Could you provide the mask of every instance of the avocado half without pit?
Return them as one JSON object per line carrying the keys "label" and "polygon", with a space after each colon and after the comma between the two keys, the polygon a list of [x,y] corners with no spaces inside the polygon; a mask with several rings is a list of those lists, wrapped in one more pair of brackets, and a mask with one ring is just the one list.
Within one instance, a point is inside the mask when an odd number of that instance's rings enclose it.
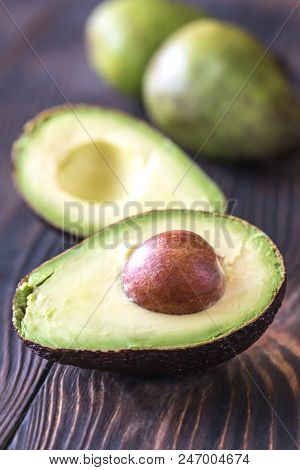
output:
{"label": "avocado half without pit", "polygon": [[198,211],[162,210],[140,214],[113,224],[37,268],[20,282],[14,298],[13,322],[18,334],[26,345],[45,358],[85,368],[147,374],[156,373],[161,374],[194,371],[200,372],[232,357],[249,347],[261,336],[273,319],[283,299],[285,284],[285,270],[282,258],[277,248],[269,238],[257,228],[242,220],[228,215]]}
{"label": "avocado half without pit", "polygon": [[198,167],[191,164],[190,158],[169,140],[146,124],[134,118],[119,112],[85,105],[78,106],[55,108],[44,112],[28,123],[13,148],[14,178],[18,189],[30,206],[42,217],[56,227],[81,236],[92,234],[105,226],[132,215],[152,209],[163,209],[176,206],[195,209],[194,200],[199,202],[197,209],[224,212],[225,200],[220,188]]}

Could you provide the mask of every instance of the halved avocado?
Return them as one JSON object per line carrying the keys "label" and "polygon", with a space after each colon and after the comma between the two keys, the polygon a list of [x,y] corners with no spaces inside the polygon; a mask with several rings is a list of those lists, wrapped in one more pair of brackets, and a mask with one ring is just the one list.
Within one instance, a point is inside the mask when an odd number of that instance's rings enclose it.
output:
{"label": "halved avocado", "polygon": [[[225,207],[224,196],[215,183],[196,166],[192,166],[188,156],[169,140],[146,124],[134,118],[119,112],[86,105],[79,105],[72,107],[64,107],[54,108],[39,114],[36,118],[25,125],[24,132],[15,144],[13,149],[14,175],[17,187],[26,200],[39,215],[58,228],[81,235],[92,234],[103,227],[126,217],[153,209],[164,209],[176,206],[182,208],[194,208],[211,211],[223,211]],[[181,181],[183,174],[187,176]]]}
{"label": "halved avocado", "polygon": [[[257,340],[267,328],[281,304],[285,287],[285,270],[282,257],[273,242],[259,229],[240,219],[228,215],[196,211],[170,210],[147,212],[111,225],[88,239],[37,268],[20,282],[15,295],[13,307],[13,322],[18,334],[27,346],[47,359],[86,368],[143,373],[170,373],[190,371],[202,371],[234,356],[247,348]],[[222,263],[226,279],[225,292],[215,304],[205,310],[185,315],[172,315],[151,311],[139,306],[128,298],[123,289],[122,280],[123,268],[136,247],[153,236],[172,230],[187,230],[203,237],[215,251]]]}

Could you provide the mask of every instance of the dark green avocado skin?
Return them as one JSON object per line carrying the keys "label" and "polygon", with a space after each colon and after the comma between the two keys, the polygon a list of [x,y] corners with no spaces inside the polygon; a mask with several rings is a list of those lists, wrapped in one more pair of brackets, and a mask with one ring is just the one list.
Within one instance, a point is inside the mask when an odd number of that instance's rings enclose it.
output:
{"label": "dark green avocado skin", "polygon": [[143,91],[144,104],[149,115],[153,122],[177,143],[183,147],[211,159],[249,161],[258,161],[281,155],[299,146],[300,142],[299,124],[300,120],[300,108],[299,99],[288,78],[277,62],[259,42],[244,30],[229,23],[208,19],[190,23],[179,30],[162,45],[150,60],[144,76]]}
{"label": "dark green avocado skin", "polygon": [[53,349],[34,343],[23,338],[18,334],[26,346],[47,360],[88,369],[107,370],[122,373],[150,375],[182,374],[188,372],[201,373],[209,368],[232,358],[245,350],[258,340],[272,322],[283,301],[286,285],[285,280],[269,307],[253,322],[227,336],[199,346],[187,348],[163,350],[151,349],[110,351],[104,352],[100,351]]}
{"label": "dark green avocado skin", "polygon": [[86,40],[90,61],[94,69],[104,77],[106,81],[121,91],[133,95],[139,96],[144,69],[154,52],[167,37],[179,28],[192,21],[204,17],[204,12],[182,2],[163,0],[116,0],[112,1],[105,1],[92,12],[91,18],[96,19],[97,27],[91,29],[88,24],[86,31]]}

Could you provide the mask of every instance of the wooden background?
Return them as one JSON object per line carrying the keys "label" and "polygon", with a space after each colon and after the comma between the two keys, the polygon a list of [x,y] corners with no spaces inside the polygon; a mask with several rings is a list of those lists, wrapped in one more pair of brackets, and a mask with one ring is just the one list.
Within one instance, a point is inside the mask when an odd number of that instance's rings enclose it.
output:
{"label": "wooden background", "polygon": [[[297,448],[300,362],[300,290],[299,286],[300,250],[300,161],[296,154],[266,165],[247,168],[203,163],[203,167],[215,178],[227,195],[238,200],[235,213],[260,227],[270,235],[284,253],[288,272],[288,287],[284,305],[273,324],[261,340],[247,352],[235,359],[210,371],[204,376],[167,379],[147,379],[81,370],[48,363],[26,349],[17,338],[11,326],[11,302],[15,287],[21,277],[45,260],[61,251],[63,237],[36,218],[14,190],[11,179],[10,147],[25,121],[44,108],[64,102],[63,94],[72,102],[89,102],[122,109],[144,118],[140,103],[119,94],[100,81],[87,66],[82,39],[83,23],[97,0],[0,0],[0,202],[0,297],[1,301],[0,346],[0,447],[11,449],[292,449]],[[266,42],[270,42],[288,15],[297,4],[297,0],[195,0],[190,3],[207,6],[216,16],[233,20],[246,26]],[[287,59],[296,84],[300,89],[300,5],[273,47]],[[45,70],[19,31],[25,34],[52,77]]]}

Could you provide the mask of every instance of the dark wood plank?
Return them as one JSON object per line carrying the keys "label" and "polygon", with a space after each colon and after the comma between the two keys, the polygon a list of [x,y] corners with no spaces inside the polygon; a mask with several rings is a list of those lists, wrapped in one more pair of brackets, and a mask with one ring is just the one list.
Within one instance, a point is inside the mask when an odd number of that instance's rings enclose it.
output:
{"label": "dark wood plank", "polygon": [[[274,332],[248,352],[224,366],[220,366],[202,377],[189,377],[160,380],[118,376],[112,374],[78,370],[72,367],[54,366],[12,443],[11,448],[33,449],[154,449],[204,449],[217,448],[221,449],[278,448],[288,449],[295,448],[297,436],[297,371],[299,367],[299,351],[280,346]],[[261,394],[263,392],[272,405],[278,417],[272,411]],[[290,342],[290,338],[283,337],[283,343]],[[261,392],[253,385],[255,381]]]}
{"label": "dark wood plank", "polygon": [[33,0],[27,0],[25,3],[20,0],[6,1],[8,0],[2,0],[0,4],[0,28],[1,32],[0,41],[0,71],[7,69],[14,64],[15,61],[27,48],[26,42],[18,30],[19,27],[32,42],[35,37],[41,35],[51,27],[51,23],[61,9],[66,0],[49,2],[48,0],[42,0],[37,3]]}
{"label": "dark wood plank", "polygon": [[[16,338],[10,324],[10,300],[17,281],[24,273],[61,249],[62,238],[34,217],[13,191],[10,178],[9,148],[24,121],[45,107],[64,102],[64,98],[30,50],[24,50],[16,62],[4,70],[0,83],[2,102],[0,110],[3,173],[0,189],[3,203],[1,219],[1,297],[4,301],[3,322],[0,333],[2,358],[0,415],[2,444],[12,449],[63,449],[67,448],[114,449],[189,448],[193,449],[224,448],[295,448],[298,434],[300,344],[299,295],[299,266],[300,262],[298,238],[300,229],[299,160],[296,156],[260,167],[240,168],[204,163],[204,167],[220,184],[228,196],[237,199],[235,213],[264,229],[283,250],[288,267],[289,281],[285,303],[275,322],[264,337],[247,352],[227,364],[214,369],[202,377],[194,376],[161,380],[118,376],[56,365],[46,370],[46,364],[24,348]],[[73,102],[85,101],[123,109],[143,117],[141,106],[136,102],[117,93],[106,86],[87,67],[82,40],[82,27],[89,10],[98,2],[75,1],[63,5],[62,13],[56,16],[47,30],[33,36],[33,43],[44,63],[67,98]],[[193,4],[205,5],[216,15],[245,25],[268,43],[296,1],[269,0],[263,3],[231,0],[197,1]],[[285,53],[296,81],[300,84],[300,61],[298,55],[300,14],[298,10],[274,48]]]}

